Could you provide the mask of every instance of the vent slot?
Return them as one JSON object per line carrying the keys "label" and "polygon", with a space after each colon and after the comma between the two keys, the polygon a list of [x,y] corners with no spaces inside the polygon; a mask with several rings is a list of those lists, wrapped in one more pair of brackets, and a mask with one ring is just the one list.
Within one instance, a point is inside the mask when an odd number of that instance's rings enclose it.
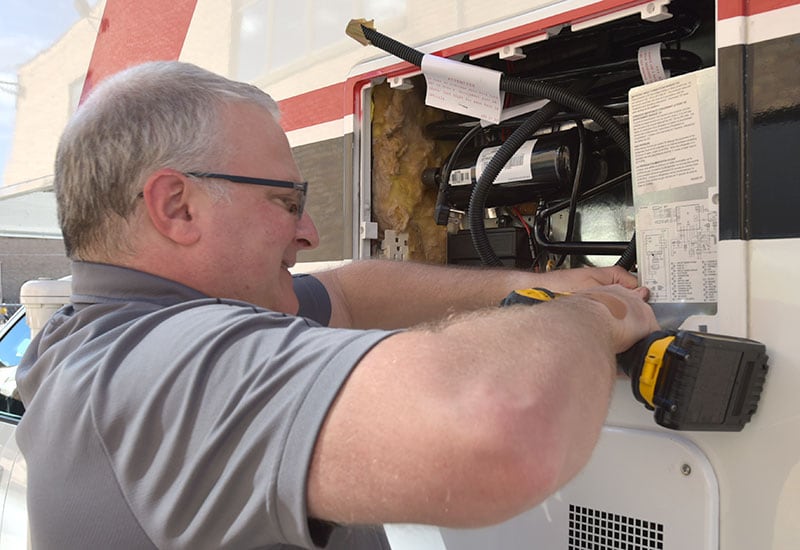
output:
{"label": "vent slot", "polygon": [[664,550],[664,528],[663,524],[632,517],[570,504],[569,509],[569,525],[568,550]]}

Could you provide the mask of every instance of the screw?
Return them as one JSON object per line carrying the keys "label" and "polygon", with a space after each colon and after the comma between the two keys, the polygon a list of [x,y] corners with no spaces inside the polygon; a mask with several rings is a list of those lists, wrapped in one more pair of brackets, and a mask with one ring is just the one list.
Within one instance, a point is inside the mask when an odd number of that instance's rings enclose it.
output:
{"label": "screw", "polygon": [[683,475],[687,476],[691,475],[692,469],[690,465],[688,464],[682,464],[680,468],[680,470]]}

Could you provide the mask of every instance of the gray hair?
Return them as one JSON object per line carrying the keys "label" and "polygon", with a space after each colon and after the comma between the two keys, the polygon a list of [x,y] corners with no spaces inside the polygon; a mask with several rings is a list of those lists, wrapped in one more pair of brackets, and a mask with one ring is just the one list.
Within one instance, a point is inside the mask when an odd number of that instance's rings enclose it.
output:
{"label": "gray hair", "polygon": [[221,135],[221,112],[224,105],[232,103],[250,103],[265,109],[277,120],[279,116],[278,106],[269,95],[252,85],[233,81],[191,64],[173,61],[157,61],[135,66],[109,77],[97,86],[67,125],[57,149],[54,183],[58,206],[58,215],[67,254],[72,259],[92,260],[107,259],[121,252],[132,252],[129,246],[130,231],[135,230],[130,221],[146,178],[159,168],[171,168],[181,172],[214,170],[210,164],[226,153],[225,137]]}

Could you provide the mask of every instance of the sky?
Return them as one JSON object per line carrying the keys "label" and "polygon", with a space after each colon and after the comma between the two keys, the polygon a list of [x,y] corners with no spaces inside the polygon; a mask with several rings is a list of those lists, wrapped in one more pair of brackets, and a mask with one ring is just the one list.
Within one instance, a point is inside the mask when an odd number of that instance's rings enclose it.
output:
{"label": "sky", "polygon": [[17,86],[16,85],[18,68],[59,39],[81,16],[78,10],[95,4],[95,1],[77,0],[0,0],[0,179],[3,174],[10,150],[14,128]]}

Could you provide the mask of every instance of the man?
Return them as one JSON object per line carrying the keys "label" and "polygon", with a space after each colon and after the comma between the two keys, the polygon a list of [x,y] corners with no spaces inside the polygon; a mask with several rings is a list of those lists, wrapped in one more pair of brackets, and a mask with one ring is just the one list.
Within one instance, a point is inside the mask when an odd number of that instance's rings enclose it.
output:
{"label": "man", "polygon": [[[312,277],[290,276],[298,252],[318,245],[317,229],[303,209],[306,189],[279,124],[275,103],[262,91],[178,62],[154,62],[124,71],[100,84],[66,128],[57,153],[55,185],[67,253],[73,261],[72,303],[55,315],[30,347],[19,369],[18,383],[27,410],[17,434],[28,465],[31,536],[34,548],[275,548],[279,547],[388,548],[380,523],[412,522],[471,527],[501,521],[535,505],[574,475],[588,459],[605,416],[616,371],[614,356],[659,327],[634,278],[620,269],[581,269],[540,275],[516,271],[470,270],[376,261],[359,262]],[[534,286],[579,292],[537,307],[495,307],[510,290]]]}

